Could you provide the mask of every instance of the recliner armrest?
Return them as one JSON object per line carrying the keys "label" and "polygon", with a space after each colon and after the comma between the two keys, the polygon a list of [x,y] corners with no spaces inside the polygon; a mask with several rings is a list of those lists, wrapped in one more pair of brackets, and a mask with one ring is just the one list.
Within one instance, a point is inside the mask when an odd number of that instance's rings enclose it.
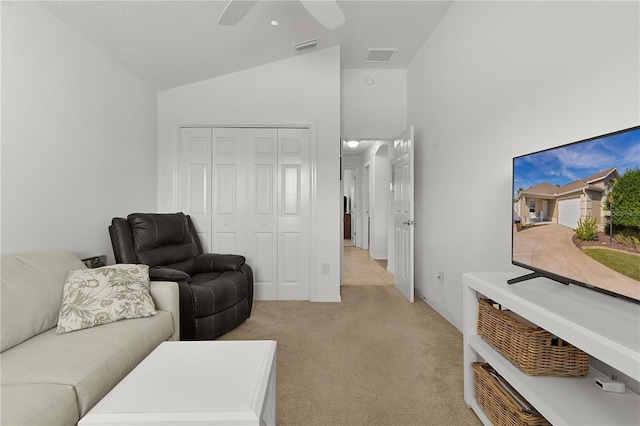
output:
{"label": "recliner armrest", "polygon": [[171,268],[163,267],[158,267],[150,268],[149,275],[151,280],[168,281],[183,281],[190,282],[191,280],[189,274],[183,271]]}
{"label": "recliner armrest", "polygon": [[246,262],[245,256],[229,254],[222,254],[202,253],[196,259],[196,269],[198,273],[205,272],[216,272],[235,271],[239,271],[241,266]]}
{"label": "recliner armrest", "polygon": [[173,281],[150,281],[150,292],[156,308],[158,310],[167,311],[171,313],[173,318],[174,333],[169,340],[180,341],[180,316],[179,293],[179,288],[177,283]]}

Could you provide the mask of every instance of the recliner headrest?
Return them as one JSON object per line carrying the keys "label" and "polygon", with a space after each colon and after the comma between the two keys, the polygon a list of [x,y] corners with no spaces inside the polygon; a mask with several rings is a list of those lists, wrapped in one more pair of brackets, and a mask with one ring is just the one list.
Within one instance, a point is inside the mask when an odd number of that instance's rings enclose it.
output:
{"label": "recliner headrest", "polygon": [[127,216],[127,220],[130,227],[136,249],[136,251],[141,252],[153,249],[160,246],[186,244],[191,243],[191,237],[188,224],[187,216],[182,213],[160,214],[138,213],[134,213]]}

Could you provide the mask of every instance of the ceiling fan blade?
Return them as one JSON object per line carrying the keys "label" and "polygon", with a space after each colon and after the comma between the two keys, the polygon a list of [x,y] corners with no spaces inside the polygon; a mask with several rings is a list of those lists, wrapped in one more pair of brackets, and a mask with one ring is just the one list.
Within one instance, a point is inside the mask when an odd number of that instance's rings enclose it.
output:
{"label": "ceiling fan blade", "polygon": [[218,24],[223,25],[234,25],[238,23],[256,4],[259,0],[230,0],[221,15],[218,21]]}
{"label": "ceiling fan blade", "polygon": [[315,19],[327,28],[332,30],[342,25],[345,21],[345,17],[342,11],[338,5],[334,0],[299,0],[303,5]]}

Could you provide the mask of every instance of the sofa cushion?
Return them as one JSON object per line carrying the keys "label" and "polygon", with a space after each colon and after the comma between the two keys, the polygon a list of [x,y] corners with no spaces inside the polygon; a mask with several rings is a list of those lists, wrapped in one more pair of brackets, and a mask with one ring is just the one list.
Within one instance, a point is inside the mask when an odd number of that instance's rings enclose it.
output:
{"label": "sofa cushion", "polygon": [[150,294],[149,269],[147,265],[120,264],[92,269],[83,269],[71,271],[67,274],[63,290],[63,295],[57,329],[58,334],[109,323],[125,319],[131,319],[156,315],[155,306]]}
{"label": "sofa cushion", "polygon": [[79,419],[75,392],[72,386],[55,384],[26,384],[2,385],[0,389],[2,410],[0,414],[0,425],[28,425],[32,426],[41,425],[47,426],[54,425],[72,425],[77,423]]}
{"label": "sofa cushion", "polygon": [[3,385],[8,384],[53,383],[74,386],[77,397],[80,418],[92,407],[160,343],[168,339],[173,333],[173,321],[171,313],[159,310],[157,315],[150,317],[125,320],[64,334],[57,334],[55,328],[40,334],[0,354],[0,376]]}
{"label": "sofa cushion", "polygon": [[6,255],[2,255],[0,271],[1,291],[1,311],[0,351],[4,351],[38,334],[55,327],[57,322],[61,304],[63,287],[67,273],[71,270],[85,268],[84,263],[69,251],[52,251],[46,252]]}

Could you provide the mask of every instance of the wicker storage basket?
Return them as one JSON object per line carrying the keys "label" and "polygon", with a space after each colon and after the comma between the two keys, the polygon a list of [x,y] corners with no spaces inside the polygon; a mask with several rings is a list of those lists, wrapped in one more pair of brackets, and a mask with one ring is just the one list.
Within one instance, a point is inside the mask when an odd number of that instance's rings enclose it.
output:
{"label": "wicker storage basket", "polygon": [[476,362],[472,364],[474,371],[474,377],[475,399],[495,426],[543,426],[552,425],[543,417],[536,414],[531,414],[521,411],[515,403],[503,393],[502,389],[496,384],[484,367],[489,364]]}
{"label": "wicker storage basket", "polygon": [[532,376],[538,375],[571,377],[586,376],[589,370],[589,359],[587,354],[579,349],[559,339],[554,338],[552,334],[537,326],[525,324],[513,316],[510,312],[500,310],[494,307],[491,301],[480,298],[478,310],[478,333],[509,360],[526,374]]}

